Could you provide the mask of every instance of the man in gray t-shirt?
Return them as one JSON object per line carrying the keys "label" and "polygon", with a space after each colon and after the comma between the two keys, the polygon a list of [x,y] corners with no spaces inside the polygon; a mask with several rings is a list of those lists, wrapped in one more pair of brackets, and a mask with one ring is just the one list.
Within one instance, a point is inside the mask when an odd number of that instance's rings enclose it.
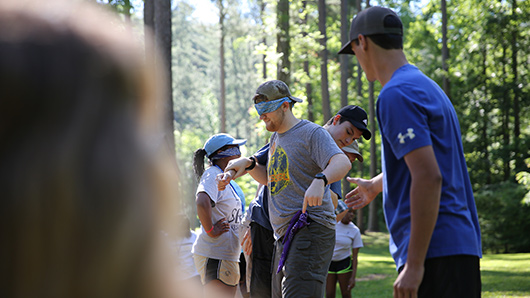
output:
{"label": "man in gray t-shirt", "polygon": [[[278,239],[284,235],[290,220],[302,207],[304,195],[307,188],[312,182],[316,173],[320,173],[325,168],[332,157],[342,152],[337,146],[328,132],[320,126],[306,120],[302,120],[293,127],[284,133],[274,133],[270,139],[269,160],[267,166],[269,193],[271,198],[269,210],[271,224],[275,232],[275,238]],[[334,230],[335,220],[334,208],[330,196],[330,188],[326,186],[323,193],[322,204],[307,208],[312,220]]]}
{"label": "man in gray t-shirt", "polygon": [[[266,82],[259,86],[253,100],[261,120],[265,123],[267,130],[275,132],[271,136],[268,162],[266,166],[257,164],[254,157],[237,159],[226,168],[225,172],[236,171],[234,178],[248,172],[260,183],[267,184],[270,192],[269,214],[276,238],[274,264],[276,269],[283,247],[282,240],[291,219],[299,209],[308,213],[310,224],[299,230],[292,240],[289,254],[282,270],[277,274],[273,273],[273,283],[272,287],[273,297],[323,297],[325,290],[324,286],[329,265],[331,261],[335,239],[334,225],[335,221],[334,210],[329,191],[329,184],[339,180],[346,175],[351,166],[349,160],[337,146],[329,134],[320,126],[308,121],[297,119],[292,112],[293,103],[303,101],[293,96],[284,82],[276,80]],[[220,185],[226,184],[231,176],[226,175],[220,180]]]}

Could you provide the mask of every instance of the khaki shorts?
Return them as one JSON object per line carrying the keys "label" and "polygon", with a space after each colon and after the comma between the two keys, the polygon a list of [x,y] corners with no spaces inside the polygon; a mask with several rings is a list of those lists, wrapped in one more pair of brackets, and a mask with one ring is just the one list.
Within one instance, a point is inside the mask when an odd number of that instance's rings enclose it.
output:
{"label": "khaki shorts", "polygon": [[236,286],[239,282],[240,278],[239,263],[234,261],[231,261],[214,259],[194,254],[194,259],[195,265],[201,277],[201,281],[203,285],[204,285],[213,280],[219,280],[225,284],[231,286]]}

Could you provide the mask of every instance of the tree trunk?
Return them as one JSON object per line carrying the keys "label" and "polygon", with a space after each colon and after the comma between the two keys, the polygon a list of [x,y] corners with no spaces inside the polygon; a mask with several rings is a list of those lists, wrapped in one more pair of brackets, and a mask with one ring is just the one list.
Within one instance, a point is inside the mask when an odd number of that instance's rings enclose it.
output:
{"label": "tree trunk", "polygon": [[[265,8],[266,5],[265,0],[261,0],[260,3],[260,16],[262,28],[265,28],[264,22]],[[267,76],[267,68],[266,55],[264,52],[262,59],[262,76],[263,80],[266,80]],[[264,46],[265,45],[267,44],[266,38],[266,34],[264,31],[262,32],[263,36],[262,42]]]}
{"label": "tree trunk", "polygon": [[[502,125],[503,145],[505,149],[509,148],[510,142],[509,120],[511,112],[510,109],[510,97],[506,95],[500,95],[499,93],[499,98],[502,98],[501,105],[501,111]],[[502,87],[507,85],[506,79],[507,75],[506,70],[506,54],[507,46],[505,43],[504,38],[501,43],[502,45],[502,57],[500,63],[502,67]],[[510,175],[510,158],[509,154],[504,154],[503,159],[503,174],[504,172],[503,180],[505,181],[509,179]]]}
{"label": "tree trunk", "polygon": [[153,36],[154,32],[154,0],[144,0],[144,11],[143,9],[144,16],[144,28],[145,48],[145,52],[146,60],[150,63],[154,63],[154,59],[155,59],[153,50],[154,44]]}
{"label": "tree trunk", "polygon": [[[348,80],[351,76],[350,69],[351,65],[350,61],[351,61],[350,55],[339,55],[340,66],[341,76],[341,107],[348,105]],[[348,0],[341,0],[341,9],[340,13],[341,17],[341,44],[346,44],[349,40],[349,30],[350,24],[349,11]]]}
{"label": "tree trunk", "polygon": [[[308,57],[304,60],[303,65],[303,67],[304,71],[309,79],[306,83],[305,85],[307,100],[307,111],[308,117],[307,115],[309,121],[314,122],[314,110],[312,92],[312,87],[310,71],[309,64],[309,57]],[[308,20],[307,5],[307,1],[302,1],[303,7],[303,11],[305,12],[304,17],[302,20],[302,24],[304,25],[304,28],[306,28],[305,25],[307,25]],[[308,32],[304,30],[302,34],[305,38],[308,34]]]}
{"label": "tree trunk", "polygon": [[220,53],[220,100],[219,104],[220,126],[220,132],[226,133],[226,101],[225,68],[225,51],[224,47],[225,31],[224,25],[225,13],[224,7],[223,0],[218,0],[219,15],[220,37],[220,45],[219,49]]}
{"label": "tree trunk", "polygon": [[[370,177],[376,176],[377,164],[376,146],[375,137],[375,110],[374,87],[374,83],[370,81],[369,86],[369,115],[370,129],[373,134],[370,140]],[[378,200],[373,200],[369,205],[369,215],[368,230],[373,231],[380,231],[379,227],[378,214]]]}
{"label": "tree trunk", "polygon": [[[350,69],[351,65],[351,59],[349,55],[339,55],[340,68],[341,74],[341,107],[348,105],[348,80],[351,75]],[[349,40],[349,29],[350,25],[349,10],[348,0],[341,0],[341,9],[340,13],[341,19],[341,44],[346,44]],[[345,176],[342,181],[343,189],[343,197],[348,191],[349,187],[349,183]]]}
{"label": "tree trunk", "polygon": [[[520,141],[520,112],[519,103],[520,89],[518,81],[518,62],[517,58],[518,52],[518,26],[512,26],[512,40],[511,40],[512,58],[513,89],[514,94],[513,103],[513,112],[514,122],[513,135],[514,147],[513,151],[516,152],[515,159],[515,167],[516,171],[519,171],[525,169],[523,157],[520,153],[521,151],[519,147]],[[517,0],[512,0],[512,19],[516,20],[516,24],[520,22],[517,19]]]}
{"label": "tree trunk", "polygon": [[165,93],[166,98],[164,102],[163,109],[164,121],[163,125],[165,138],[169,149],[173,156],[175,151],[174,126],[174,117],[172,91],[172,74],[171,67],[172,63],[171,54],[172,39],[171,16],[171,0],[154,0],[154,21],[155,43],[161,56],[162,57],[154,58],[160,61],[157,65],[163,66],[163,72],[167,81]]}
{"label": "tree trunk", "polygon": [[277,7],[277,19],[279,31],[277,37],[277,53],[282,54],[278,62],[277,75],[277,79],[285,82],[289,87],[290,83],[290,66],[291,68],[289,57],[290,53],[289,16],[289,0],[278,0]]}
{"label": "tree trunk", "polygon": [[364,234],[366,230],[365,228],[364,221],[364,211],[363,213],[364,208],[360,208],[362,209],[357,209],[356,216],[356,226],[358,227],[362,234]]}
{"label": "tree trunk", "polygon": [[319,22],[319,30],[322,37],[320,40],[320,44],[322,48],[320,55],[321,60],[320,64],[321,74],[321,84],[322,104],[322,108],[324,120],[324,123],[331,118],[331,113],[329,92],[328,79],[328,73],[327,69],[328,63],[327,39],[326,28],[326,5],[325,0],[318,0]]}
{"label": "tree trunk", "polygon": [[[357,93],[358,97],[362,97],[362,69],[360,64],[357,60]],[[356,0],[356,8],[357,14],[362,10],[361,7],[361,1],[363,0]]]}
{"label": "tree trunk", "polygon": [[447,15],[446,0],[441,0],[442,24],[442,58],[443,80],[442,79],[443,90],[450,99],[450,84],[448,70],[448,66],[447,61],[449,57],[449,52],[447,44]]}
{"label": "tree trunk", "polygon": [[[357,60],[357,78],[356,82],[357,90],[357,95],[360,99],[362,96],[362,69],[360,64]],[[362,233],[366,232],[365,231],[364,220],[364,215],[363,208],[357,210],[357,224],[356,224]],[[361,1],[363,0],[356,0],[356,11],[357,15],[362,9],[361,8]],[[361,164],[360,167],[362,166]],[[362,177],[362,172],[361,175]]]}
{"label": "tree trunk", "polygon": [[[488,136],[488,125],[490,121],[488,114],[490,110],[489,103],[484,103],[484,109],[482,131],[482,151],[484,154],[484,159],[487,164],[484,168],[486,172],[486,184],[491,184],[492,182],[490,160],[489,152],[488,147],[490,143]],[[482,54],[482,80],[483,78],[482,86],[486,86],[487,86],[487,59],[488,55],[486,47],[483,47]],[[484,88],[484,95],[487,99],[487,91],[485,87]]]}

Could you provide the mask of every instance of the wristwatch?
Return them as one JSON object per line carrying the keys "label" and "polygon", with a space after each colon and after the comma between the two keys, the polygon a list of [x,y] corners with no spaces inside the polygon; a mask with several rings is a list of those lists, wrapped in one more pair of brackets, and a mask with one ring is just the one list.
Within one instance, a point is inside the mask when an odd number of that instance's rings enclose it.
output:
{"label": "wristwatch", "polygon": [[313,177],[316,179],[320,179],[324,180],[325,185],[324,186],[328,185],[328,181],[327,178],[324,173],[321,173],[323,172],[317,174]]}

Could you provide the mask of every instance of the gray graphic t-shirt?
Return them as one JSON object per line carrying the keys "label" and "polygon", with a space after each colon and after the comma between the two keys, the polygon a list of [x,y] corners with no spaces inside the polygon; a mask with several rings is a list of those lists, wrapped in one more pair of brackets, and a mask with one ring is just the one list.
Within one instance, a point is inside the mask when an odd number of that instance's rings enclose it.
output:
{"label": "gray graphic t-shirt", "polygon": [[[267,166],[268,176],[268,186],[270,197],[269,213],[276,240],[283,236],[293,215],[303,207],[304,196],[306,191],[312,182],[316,174],[322,172],[334,155],[343,154],[327,131],[318,125],[306,120],[302,120],[286,132],[281,134],[275,133],[271,136],[268,162]],[[331,229],[335,228],[335,219],[334,208],[330,196],[329,186],[327,186],[324,193],[322,206],[307,207],[311,219]]]}

